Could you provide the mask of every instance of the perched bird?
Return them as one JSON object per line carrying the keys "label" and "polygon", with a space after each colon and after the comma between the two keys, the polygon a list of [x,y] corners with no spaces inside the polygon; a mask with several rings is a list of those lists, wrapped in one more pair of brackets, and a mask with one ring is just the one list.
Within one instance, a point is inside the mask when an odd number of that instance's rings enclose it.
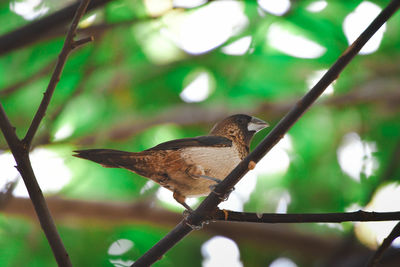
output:
{"label": "perched bird", "polygon": [[208,195],[213,187],[222,180],[248,155],[250,142],[255,133],[269,125],[263,120],[243,114],[237,114],[229,117],[216,124],[206,136],[179,139],[165,142],[141,152],[129,152],[107,149],[77,150],[73,156],[93,161],[100,164],[104,167],[115,168],[123,168],[150,179],[173,192],[174,199],[190,211],[191,209],[185,202],[186,197],[195,197]]}

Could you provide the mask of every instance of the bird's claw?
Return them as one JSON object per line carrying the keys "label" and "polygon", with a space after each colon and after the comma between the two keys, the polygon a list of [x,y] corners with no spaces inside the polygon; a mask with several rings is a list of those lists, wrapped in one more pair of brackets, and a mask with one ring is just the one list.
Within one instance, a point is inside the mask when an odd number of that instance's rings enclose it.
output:
{"label": "bird's claw", "polygon": [[213,184],[215,185],[210,185],[210,191],[217,195],[218,198],[222,201],[226,201],[229,197],[229,195],[233,192],[235,188],[234,187],[228,190],[225,194],[221,194],[221,193],[215,191],[215,189],[217,185],[218,184]]}
{"label": "bird's claw", "polygon": [[191,229],[196,230],[201,230],[203,228],[204,224],[209,224],[209,220],[206,220],[202,221],[198,224],[196,224],[192,223],[190,218],[188,217],[193,214],[193,210],[186,210],[183,212],[183,216],[185,224],[191,228]]}
{"label": "bird's claw", "polygon": [[187,209],[183,211],[183,215],[182,213],[184,219],[186,220],[193,212],[193,210],[187,210]]}

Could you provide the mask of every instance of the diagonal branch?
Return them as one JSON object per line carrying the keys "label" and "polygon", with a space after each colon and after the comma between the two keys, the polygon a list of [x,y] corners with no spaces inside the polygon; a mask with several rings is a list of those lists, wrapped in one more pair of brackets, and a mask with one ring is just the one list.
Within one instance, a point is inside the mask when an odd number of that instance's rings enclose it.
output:
{"label": "diagonal branch", "polygon": [[[46,35],[50,32],[55,28],[63,25],[68,23],[73,17],[79,5],[80,1],[76,1],[76,2],[64,8],[45,17],[41,18],[15,30],[4,35],[0,36],[0,56],[5,54],[9,52],[28,45],[33,43],[39,39]],[[93,0],[88,7],[87,10],[92,10],[97,8],[113,0]]]}
{"label": "diagonal branch", "polygon": [[[55,89],[56,85],[57,85],[68,56],[73,49],[79,46],[92,40],[92,38],[86,38],[81,40],[75,41],[73,39],[76,33],[76,32],[80,18],[84,15],[86,9],[89,1],[83,1],[78,8],[75,16],[72,22],[70,29],[67,34],[62,50],[58,57],[57,63],[54,71],[52,75],[48,86],[44,94],[44,96],[29,128],[23,140],[24,145],[29,147],[36,132],[45,114]],[[81,4],[86,2],[86,4],[84,5]]]}
{"label": "diagonal branch", "polygon": [[76,12],[69,30],[62,50],[59,56],[56,67],[42,101],[24,140],[19,140],[15,132],[15,128],[11,124],[2,105],[0,103],[0,127],[4,135],[10,149],[17,163],[16,167],[20,173],[23,179],[34,207],[41,226],[45,234],[57,262],[59,266],[63,266],[67,267],[72,266],[70,259],[57,230],[39,185],[37,181],[30,162],[29,155],[30,145],[33,138],[45,113],[55,88],[60,78],[61,73],[67,57],[72,50],[75,44],[73,38],[75,34],[79,20],[81,19],[85,12],[90,0],[82,0]]}
{"label": "diagonal branch", "polygon": [[338,223],[350,221],[392,221],[400,219],[400,211],[396,212],[370,212],[359,210],[359,211],[343,213],[320,213],[306,214],[302,213],[294,214],[261,213],[242,212],[238,212],[227,210],[217,210],[213,215],[211,220],[234,222],[270,223]]}
{"label": "diagonal branch", "polygon": [[272,130],[252,152],[230,173],[200,205],[195,211],[185,218],[169,233],[136,261],[132,266],[149,266],[161,258],[166,252],[193,230],[194,226],[201,226],[208,216],[209,217],[216,208],[218,204],[222,202],[224,195],[231,190],[238,181],[248,172],[250,161],[258,162],[284,135],[317,99],[323,92],[339,75],[357,54],[365,44],[375,33],[396,11],[400,5],[400,0],[393,0],[388,5],[349,48],[344,52],[320,80],[303,98],[299,100],[287,114]]}
{"label": "diagonal branch", "polygon": [[[182,218],[181,214],[154,206],[151,200],[145,201],[125,202],[103,201],[93,201],[66,199],[54,196],[46,199],[50,210],[54,218],[65,225],[79,225],[90,228],[95,223],[109,227],[116,227],[128,224],[140,224],[159,227],[165,231],[178,223]],[[341,237],[337,235],[332,235],[326,236],[315,233],[305,233],[284,225],[215,222],[209,225],[202,231],[195,232],[198,237],[205,236],[222,235],[238,241],[249,242],[268,251],[273,247],[282,249],[286,251],[294,251],[301,254],[302,258],[322,259],[328,257],[342,242]],[[22,198],[12,197],[4,206],[0,207],[1,213],[9,217],[15,216],[35,219],[35,214],[33,208],[28,199]],[[357,250],[366,253],[370,253],[370,251],[360,245]]]}
{"label": "diagonal branch", "polygon": [[378,266],[378,264],[385,250],[389,248],[392,243],[396,238],[400,236],[400,221],[393,229],[387,238],[386,237],[381,245],[377,250],[368,263],[367,267],[373,267]]}

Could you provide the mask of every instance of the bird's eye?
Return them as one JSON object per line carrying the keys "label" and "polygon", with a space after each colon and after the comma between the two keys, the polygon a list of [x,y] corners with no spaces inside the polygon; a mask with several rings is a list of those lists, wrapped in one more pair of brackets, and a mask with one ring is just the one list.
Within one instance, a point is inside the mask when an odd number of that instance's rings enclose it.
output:
{"label": "bird's eye", "polygon": [[242,118],[239,118],[238,120],[239,124],[244,124],[245,122],[246,121]]}

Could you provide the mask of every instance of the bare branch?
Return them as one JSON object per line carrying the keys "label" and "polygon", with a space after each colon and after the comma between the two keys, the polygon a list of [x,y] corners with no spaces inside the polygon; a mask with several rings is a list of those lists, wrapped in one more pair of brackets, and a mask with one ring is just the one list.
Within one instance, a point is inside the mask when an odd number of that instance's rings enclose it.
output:
{"label": "bare branch", "polygon": [[[162,229],[167,229],[177,224],[181,220],[182,215],[153,205],[151,201],[142,202],[138,201],[133,203],[108,201],[92,201],[65,199],[57,197],[48,197],[46,201],[52,214],[56,220],[64,225],[71,223],[76,227],[77,224],[90,227],[94,222],[108,227],[112,227],[120,225],[133,224],[139,223],[159,227]],[[322,259],[329,256],[335,248],[339,247],[342,241],[340,236],[330,234],[329,236],[311,233],[304,233],[287,225],[258,224],[250,223],[236,223],[216,222],[206,226],[203,231],[196,232],[197,235],[223,235],[238,241],[250,242],[264,248],[266,252],[272,247],[301,253],[302,257],[315,259],[316,257]],[[1,212],[9,217],[15,216],[35,219],[35,213],[29,199],[12,197],[5,206],[1,208]],[[366,247],[359,246],[356,251],[362,251],[366,253],[371,253]]]}
{"label": "bare branch", "polygon": [[[0,55],[6,54],[11,51],[28,45],[33,43],[44,36],[51,32],[54,28],[59,27],[68,23],[73,17],[79,5],[80,0],[62,9],[47,16],[30,23],[24,26],[6,34],[0,37]],[[87,9],[89,11],[104,5],[112,0],[93,0],[90,4]]]}
{"label": "bare branch", "polygon": [[17,164],[17,168],[23,179],[31,200],[34,206],[37,216],[59,266],[71,267],[72,265],[67,252],[63,244],[50,213],[43,195],[32,168],[29,157],[29,151],[31,142],[47,109],[49,103],[55,88],[58,82],[67,57],[72,49],[73,40],[77,27],[79,21],[85,12],[90,0],[82,0],[76,12],[69,30],[62,50],[59,56],[57,64],[42,101],[24,140],[19,140],[6,114],[2,105],[0,105],[0,127],[3,133]]}
{"label": "bare branch", "polygon": [[[56,86],[58,83],[67,58],[70,52],[74,49],[74,45],[75,41],[73,39],[76,33],[78,25],[80,19],[84,14],[89,1],[83,1],[84,5],[81,4],[78,8],[75,16],[73,20],[70,28],[68,32],[61,52],[59,55],[55,69],[52,75],[48,86],[44,94],[44,96],[29,128],[23,140],[24,145],[29,147],[36,132],[45,114]],[[85,43],[89,40],[85,39]]]}
{"label": "bare branch", "polygon": [[[232,110],[223,107],[211,108],[184,104],[163,111],[151,117],[147,117],[146,120],[141,120],[140,116],[134,116],[122,122],[118,122],[111,126],[107,126],[107,129],[99,129],[94,133],[79,138],[74,142],[79,145],[91,145],[102,139],[107,140],[126,140],[134,135],[144,131],[148,128],[157,125],[165,123],[174,123],[180,125],[185,125],[208,124],[222,119],[232,114]],[[375,88],[389,87],[393,89],[395,85],[397,90],[377,91],[370,91],[368,85],[362,86],[351,92],[341,95],[333,96],[318,102],[318,105],[323,105],[340,108],[358,105],[359,104],[373,104],[388,107],[393,107],[393,112],[399,111],[399,106],[394,104],[400,102],[400,92],[397,88],[398,81],[392,81],[370,81],[367,83],[379,83],[380,86]],[[285,101],[265,102],[254,106],[250,108],[235,110],[235,113],[253,114],[256,115],[261,114],[273,121],[285,114],[296,101],[286,99]]]}
{"label": "bare branch", "polygon": [[368,263],[367,267],[374,267],[378,266],[380,260],[385,250],[387,250],[395,239],[400,236],[400,221],[393,229],[387,238],[385,238],[383,242],[372,257]]}
{"label": "bare branch", "polygon": [[339,75],[357,54],[365,44],[375,33],[396,11],[400,5],[400,1],[393,0],[378,16],[349,48],[345,51],[320,80],[289,112],[272,130],[252,152],[220,183],[200,205],[197,209],[183,220],[169,233],[136,261],[132,266],[150,266],[162,257],[166,252],[193,230],[193,226],[201,226],[205,219],[209,217],[223,199],[223,197],[247,172],[250,161],[258,162],[284,135],[296,122],[316,100],[323,92]]}
{"label": "bare branch", "polygon": [[266,213],[237,212],[228,210],[217,210],[211,220],[235,222],[269,223],[338,223],[350,221],[389,221],[400,220],[400,212],[369,212],[360,210],[355,212],[341,213],[329,213],[299,214],[288,214]]}
{"label": "bare branch", "polygon": [[78,48],[80,46],[84,45],[89,42],[91,42],[95,39],[91,36],[87,37],[86,37],[73,42],[72,45],[72,49]]}

